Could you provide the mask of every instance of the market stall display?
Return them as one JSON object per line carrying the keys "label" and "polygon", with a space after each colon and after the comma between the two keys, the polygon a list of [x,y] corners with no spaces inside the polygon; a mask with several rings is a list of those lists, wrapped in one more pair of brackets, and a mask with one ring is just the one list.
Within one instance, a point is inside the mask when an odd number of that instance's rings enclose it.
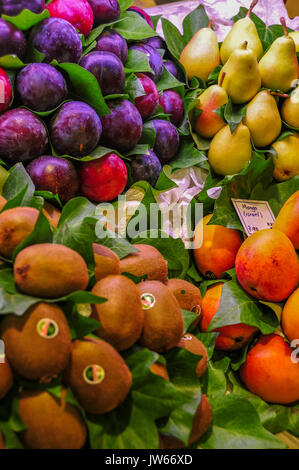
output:
{"label": "market stall display", "polygon": [[[180,31],[165,17],[150,15],[127,0],[54,0],[47,3],[24,0],[21,7],[4,0],[0,20],[0,84],[3,90],[0,108],[0,262],[0,449],[110,449],[245,448],[274,449],[298,446],[299,428],[298,212],[299,176],[298,150],[299,128],[297,36],[282,17],[279,25],[267,25],[253,12],[258,2],[254,0],[249,9],[242,7],[220,45],[216,23],[199,4],[185,17]],[[192,213],[193,245],[181,228],[177,231],[174,217],[163,223],[163,210],[173,202]],[[153,227],[153,204],[158,213]],[[197,205],[203,210],[200,218],[196,216]],[[155,29],[162,28],[163,38]]]}

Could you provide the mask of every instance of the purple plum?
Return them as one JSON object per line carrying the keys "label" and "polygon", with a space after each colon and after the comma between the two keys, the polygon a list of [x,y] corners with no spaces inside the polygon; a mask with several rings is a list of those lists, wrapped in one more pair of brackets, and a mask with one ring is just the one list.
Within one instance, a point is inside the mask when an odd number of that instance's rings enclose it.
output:
{"label": "purple plum", "polygon": [[101,140],[103,144],[111,147],[123,152],[131,150],[138,142],[142,133],[142,119],[140,114],[136,107],[128,100],[112,100],[107,103],[111,111],[111,113],[103,117],[102,118],[103,131]]}
{"label": "purple plum", "polygon": [[17,55],[21,59],[23,59],[26,53],[26,40],[24,34],[19,30],[11,23],[0,18],[0,56],[3,56],[11,54]]}
{"label": "purple plum", "polygon": [[95,50],[98,51],[102,51],[109,52],[114,54],[121,60],[124,65],[126,61],[128,54],[128,48],[126,40],[117,32],[113,30],[105,30],[100,36],[97,41],[97,44]]}
{"label": "purple plum", "polygon": [[132,159],[131,168],[131,177],[134,182],[141,181],[147,181],[151,186],[155,186],[162,170],[162,166],[160,160],[152,150],[148,150],[147,154],[138,155]]}
{"label": "purple plum", "polygon": [[87,155],[95,149],[99,141],[102,131],[102,126],[101,121],[94,109],[84,102],[76,101],[64,103],[53,117],[50,124],[50,129],[51,141],[55,149],[60,153],[70,155],[76,157],[82,157]]}
{"label": "purple plum", "polygon": [[92,52],[81,58],[80,65],[94,75],[98,81],[103,95],[118,94],[123,93],[125,85],[125,73],[123,65],[120,59],[115,54],[108,52]]}
{"label": "purple plum", "polygon": [[140,43],[130,47],[130,49],[133,49],[138,50],[146,54],[149,59],[149,64],[151,68],[153,71],[153,73],[149,72],[146,72],[146,76],[147,75],[155,82],[159,81],[162,75],[163,71],[163,61],[158,51],[149,45],[148,45]]}
{"label": "purple plum", "polygon": [[45,8],[45,4],[43,0],[1,0],[1,1],[2,14],[4,14],[8,16],[16,16],[21,13],[24,9],[26,9],[38,14],[42,12]]}
{"label": "purple plum", "polygon": [[184,82],[184,78],[182,70],[176,65],[174,61],[170,60],[166,60],[164,63],[165,68],[169,71],[168,72],[172,74],[178,80]]}
{"label": "purple plum", "polygon": [[159,102],[163,109],[165,113],[170,115],[170,120],[174,125],[178,126],[182,119],[184,107],[183,109],[183,102],[181,97],[176,91],[172,90],[165,90],[160,97]]}
{"label": "purple plum", "polygon": [[34,160],[28,165],[26,169],[32,180],[37,191],[50,191],[54,194],[58,195],[62,203],[65,203],[72,198],[78,193],[79,185],[79,180],[76,169],[72,163],[66,159],[53,156],[44,155]]}
{"label": "purple plum", "polygon": [[34,63],[25,67],[18,75],[16,81],[16,88],[22,104],[35,111],[41,112],[50,110],[58,106],[67,96],[67,85],[61,73],[50,65],[42,63]]}
{"label": "purple plum", "polygon": [[47,131],[43,123],[31,112],[25,109],[16,109],[10,110],[0,116],[0,157],[10,162],[26,162],[45,153],[48,146],[48,138]]}
{"label": "purple plum", "polygon": [[134,103],[141,115],[143,119],[150,117],[155,111],[158,106],[159,102],[159,93],[157,88],[154,82],[147,75],[140,73],[135,74],[139,79],[142,86],[144,90],[145,95],[140,96],[135,99]]}
{"label": "purple plum", "polygon": [[80,37],[74,26],[64,19],[58,18],[48,18],[43,21],[33,29],[30,38],[33,47],[45,55],[44,61],[48,63],[55,59],[59,62],[71,62],[78,63],[82,53],[82,45]]}
{"label": "purple plum", "polygon": [[88,0],[89,4],[90,4],[93,11],[94,17],[94,25],[96,26],[100,24],[109,23],[118,20],[120,16],[120,8],[119,4],[117,0]]}
{"label": "purple plum", "polygon": [[178,132],[174,125],[168,121],[159,119],[154,119],[152,122],[154,126],[156,133],[156,138],[154,147],[154,151],[158,157],[162,164],[164,164],[171,160],[177,153],[179,149],[180,141]]}
{"label": "purple plum", "polygon": [[155,49],[166,49],[167,47],[165,41],[159,36],[153,36],[142,41],[143,44],[148,45],[154,48]]}

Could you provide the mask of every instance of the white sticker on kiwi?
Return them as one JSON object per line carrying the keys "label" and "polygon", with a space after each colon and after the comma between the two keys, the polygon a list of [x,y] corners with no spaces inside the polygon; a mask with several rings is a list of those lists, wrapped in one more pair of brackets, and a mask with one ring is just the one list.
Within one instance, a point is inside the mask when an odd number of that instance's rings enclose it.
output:
{"label": "white sticker on kiwi", "polygon": [[193,339],[191,338],[193,338],[191,334],[187,333],[181,338],[185,341],[189,341]]}
{"label": "white sticker on kiwi", "polygon": [[44,318],[39,321],[37,325],[37,331],[40,336],[46,339],[51,339],[55,338],[58,334],[59,330],[58,324],[53,320],[52,319]]}
{"label": "white sticker on kiwi", "polygon": [[105,372],[103,368],[99,365],[89,365],[84,369],[83,374],[84,381],[85,380],[88,384],[95,385],[99,384],[104,380],[105,376]]}
{"label": "white sticker on kiwi", "polygon": [[151,309],[155,304],[156,302],[156,300],[153,294],[149,293],[143,293],[141,296],[142,308],[145,310]]}

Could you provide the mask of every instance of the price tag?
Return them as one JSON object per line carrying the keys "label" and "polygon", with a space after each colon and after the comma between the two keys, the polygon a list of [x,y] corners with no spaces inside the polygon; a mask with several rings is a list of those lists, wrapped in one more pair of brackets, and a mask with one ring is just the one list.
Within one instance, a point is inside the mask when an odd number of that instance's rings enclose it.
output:
{"label": "price tag", "polygon": [[264,229],[271,229],[275,220],[275,217],[268,202],[266,201],[259,201],[240,199],[236,199],[232,198],[232,202],[238,215],[244,229],[247,235],[249,236],[255,232]]}

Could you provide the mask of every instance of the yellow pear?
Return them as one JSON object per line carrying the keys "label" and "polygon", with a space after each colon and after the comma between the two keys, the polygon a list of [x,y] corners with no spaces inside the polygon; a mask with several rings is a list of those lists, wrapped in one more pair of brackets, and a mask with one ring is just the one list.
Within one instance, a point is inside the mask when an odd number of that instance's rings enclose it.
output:
{"label": "yellow pear", "polygon": [[246,115],[242,122],[249,128],[251,134],[251,138],[256,148],[257,147],[265,147],[269,145],[277,139],[281,131],[282,124],[276,101],[275,99],[268,90],[263,90],[259,92],[247,106],[246,111]]}
{"label": "yellow pear", "polygon": [[225,122],[223,120],[215,111],[215,110],[228,102],[228,96],[226,90],[222,88],[222,84],[225,74],[222,74],[222,79],[218,85],[213,85],[207,88],[202,94],[198,96],[196,108],[202,111],[196,122],[194,126],[194,130],[200,135],[204,138],[210,139],[223,127],[225,126]]}
{"label": "yellow pear", "polygon": [[232,134],[229,125],[227,125],[218,132],[212,140],[209,148],[208,157],[209,162],[214,172],[222,176],[235,174],[240,172],[251,159],[252,149],[249,129],[243,124],[241,122]]}
{"label": "yellow pear", "polygon": [[288,34],[290,35],[288,36],[292,37],[295,43],[296,48],[296,52],[299,52],[299,31],[295,31]]}
{"label": "yellow pear", "polygon": [[287,30],[284,18],[280,18],[285,32],[284,36],[277,38],[272,44],[266,53],[259,62],[259,68],[262,80],[262,87],[288,92],[291,89],[295,81],[298,77],[298,63],[296,53],[296,47],[293,38],[289,36]]}
{"label": "yellow pear", "polygon": [[272,147],[276,150],[277,156],[272,155],[275,167],[273,175],[276,180],[281,181],[286,181],[299,174],[299,155],[298,151],[299,145],[299,134],[295,133],[287,137],[272,144]]}
{"label": "yellow pear", "polygon": [[207,80],[209,75],[220,63],[219,47],[217,37],[214,31],[209,26],[199,30],[188,43],[183,50],[180,57],[180,61],[186,70],[187,76],[190,80],[194,75],[204,80]]}
{"label": "yellow pear", "polygon": [[290,126],[295,128],[299,128],[299,85],[298,85],[288,98],[285,100],[282,106],[281,111],[282,117],[285,122]]}
{"label": "yellow pear", "polygon": [[247,40],[248,46],[254,53],[258,61],[263,54],[263,47],[256,28],[254,22],[250,19],[250,15],[254,7],[257,3],[257,0],[254,0],[251,5],[249,9],[246,17],[238,20],[233,26],[231,30],[224,40],[221,46],[220,50],[220,54],[221,62],[225,64],[235,49],[240,47]]}
{"label": "yellow pear", "polygon": [[240,48],[234,50],[226,63],[223,67],[220,73],[219,77],[219,81],[222,73],[226,73],[222,85],[227,92],[233,103],[242,104],[251,100],[261,88],[261,78],[256,57],[252,50],[247,48],[247,41],[245,41]]}

